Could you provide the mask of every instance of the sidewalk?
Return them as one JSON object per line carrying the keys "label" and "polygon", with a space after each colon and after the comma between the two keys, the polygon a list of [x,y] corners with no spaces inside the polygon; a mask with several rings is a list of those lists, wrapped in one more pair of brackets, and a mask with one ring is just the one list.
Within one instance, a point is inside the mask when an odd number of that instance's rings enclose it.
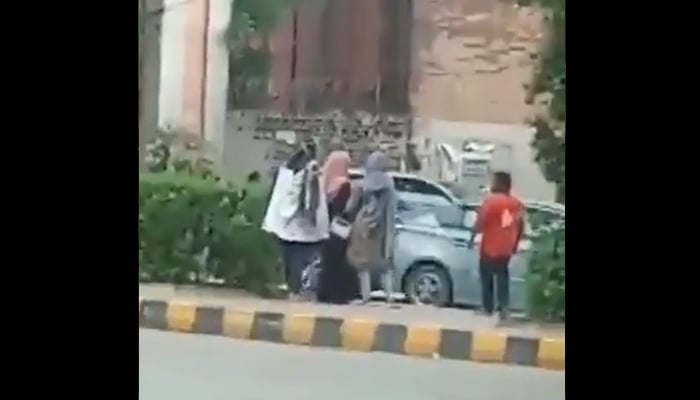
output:
{"label": "sidewalk", "polygon": [[[297,329],[284,324],[301,324],[308,334],[306,340],[297,340],[311,345],[319,330],[319,319],[326,321],[336,321],[334,330],[339,332],[323,332],[338,337],[338,343],[332,347],[348,347],[345,342],[350,340],[347,326],[366,325],[373,332],[357,334],[363,337],[369,335],[374,342],[382,342],[382,332],[399,329],[403,333],[393,337],[404,341],[401,350],[394,344],[386,344],[400,354],[408,354],[412,335],[417,337],[419,347],[434,347],[434,357],[445,356],[443,349],[451,339],[447,336],[456,334],[469,336],[463,344],[471,347],[471,352],[466,349],[459,349],[461,359],[475,359],[476,345],[482,346],[487,354],[483,361],[502,362],[516,361],[515,364],[538,365],[555,363],[557,369],[563,369],[563,352],[565,329],[563,324],[544,326],[529,322],[510,322],[507,327],[498,325],[495,319],[478,315],[469,310],[441,308],[403,304],[397,309],[389,308],[383,301],[365,305],[352,305],[338,306],[304,302],[262,299],[242,291],[214,288],[202,288],[156,284],[140,284],[139,289],[139,298],[147,303],[189,303],[196,306],[197,319],[203,308],[208,308],[208,315],[223,308],[227,312],[251,314],[246,338],[256,339],[256,328],[270,331],[272,325],[285,325],[270,334],[282,342],[288,342],[289,329]],[[142,325],[153,325],[150,315],[140,304],[140,310]],[[226,331],[226,321],[219,310],[217,333]],[[195,331],[195,312],[192,308],[189,331]],[[170,320],[162,322],[162,329],[172,329]],[[166,306],[162,318],[174,318]],[[364,345],[369,350],[377,350],[378,343]],[[310,318],[317,322],[309,322],[304,319]],[[542,360],[554,357],[558,360]],[[257,333],[263,336],[268,333]]]}

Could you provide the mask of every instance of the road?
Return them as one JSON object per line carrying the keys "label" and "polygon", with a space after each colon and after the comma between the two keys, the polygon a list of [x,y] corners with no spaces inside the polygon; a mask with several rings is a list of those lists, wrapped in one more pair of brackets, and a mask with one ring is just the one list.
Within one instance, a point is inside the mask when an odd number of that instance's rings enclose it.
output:
{"label": "road", "polygon": [[391,399],[412,400],[511,400],[521,398],[544,400],[563,400],[565,396],[565,373],[526,367],[480,364],[461,361],[423,359],[380,353],[359,353],[248,341],[240,341],[222,337],[183,334],[139,329],[139,400],[322,400],[387,400]]}

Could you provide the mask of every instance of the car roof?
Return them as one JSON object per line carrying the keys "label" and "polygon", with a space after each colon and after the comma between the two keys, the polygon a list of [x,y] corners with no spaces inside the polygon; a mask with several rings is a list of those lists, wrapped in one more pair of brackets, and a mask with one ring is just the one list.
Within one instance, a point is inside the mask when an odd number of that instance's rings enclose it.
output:
{"label": "car roof", "polygon": [[[390,171],[389,175],[393,177],[419,180],[438,187],[445,192],[449,194],[453,201],[461,201],[470,206],[477,207],[482,203],[479,201],[468,200],[464,201],[459,199],[450,189],[439,183],[430,179],[415,174],[396,171]],[[565,205],[559,203],[537,200],[524,199],[520,201],[528,208],[542,211],[546,211],[563,215],[565,214]],[[365,172],[361,169],[354,168],[349,170],[349,175],[363,176]]]}

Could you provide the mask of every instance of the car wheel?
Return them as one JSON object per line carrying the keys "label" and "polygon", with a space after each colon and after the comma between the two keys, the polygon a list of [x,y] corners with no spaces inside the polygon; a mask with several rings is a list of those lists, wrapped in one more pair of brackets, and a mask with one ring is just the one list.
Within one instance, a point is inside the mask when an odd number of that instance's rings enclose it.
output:
{"label": "car wheel", "polygon": [[406,278],[404,287],[404,291],[409,301],[414,304],[424,305],[428,304],[440,307],[449,305],[451,301],[451,281],[448,273],[442,268],[433,264],[422,264],[412,270]]}

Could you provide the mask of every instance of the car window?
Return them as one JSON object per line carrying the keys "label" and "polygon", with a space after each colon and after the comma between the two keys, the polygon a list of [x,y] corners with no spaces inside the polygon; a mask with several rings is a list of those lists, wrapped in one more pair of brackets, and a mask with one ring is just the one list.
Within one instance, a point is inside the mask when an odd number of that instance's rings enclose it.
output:
{"label": "car window", "polygon": [[394,180],[398,194],[399,200],[410,206],[409,207],[417,205],[444,206],[450,205],[453,201],[441,190],[436,186],[422,180],[399,177],[395,177]]}
{"label": "car window", "polygon": [[399,177],[395,177],[394,179],[396,190],[404,192],[417,193],[427,195],[439,196],[447,198],[446,194],[444,192],[434,185],[432,185],[427,182],[421,180]]}
{"label": "car window", "polygon": [[473,229],[474,225],[476,224],[477,216],[477,210],[474,208],[469,208],[465,210],[465,212],[463,220],[464,226],[469,229]]}
{"label": "car window", "polygon": [[416,208],[400,213],[401,224],[435,228],[451,228],[455,229],[468,228],[465,225],[465,209],[455,204],[425,208]]}
{"label": "car window", "polygon": [[[437,186],[429,183],[420,179],[415,179],[403,177],[393,177],[394,182],[397,193],[398,199],[400,203],[399,208],[401,212],[425,205],[434,206],[447,206],[453,203],[452,198]],[[362,178],[362,174],[358,173],[351,173],[350,177],[353,182],[358,181]]]}

